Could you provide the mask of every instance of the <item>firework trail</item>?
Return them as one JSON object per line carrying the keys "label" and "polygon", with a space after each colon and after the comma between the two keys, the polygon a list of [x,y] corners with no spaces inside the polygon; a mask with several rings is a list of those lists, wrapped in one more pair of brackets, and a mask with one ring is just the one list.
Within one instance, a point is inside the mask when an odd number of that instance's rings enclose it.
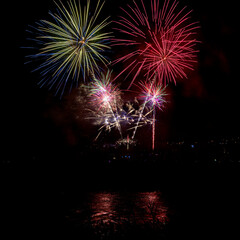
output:
{"label": "firework trail", "polygon": [[56,13],[48,12],[52,19],[53,20],[42,20],[38,22],[36,27],[32,27],[33,31],[28,31],[35,35],[35,38],[31,39],[36,43],[38,52],[36,54],[27,56],[32,60],[40,60],[43,62],[33,71],[40,71],[42,79],[39,83],[40,86],[47,85],[50,89],[54,87],[56,88],[56,95],[60,91],[61,97],[68,85],[70,91],[75,84],[77,87],[80,75],[83,75],[83,79],[90,75],[100,71],[99,63],[105,65],[108,63],[107,59],[103,55],[106,50],[110,48],[108,44],[110,37],[111,39],[110,33],[104,32],[106,27],[109,23],[107,18],[97,24],[98,18],[104,4],[104,2],[98,1],[94,11],[90,13],[90,0],[87,2],[86,6],[82,7],[79,0],[70,0],[66,7],[62,2],[56,3],[57,7]]}
{"label": "firework trail", "polygon": [[118,76],[127,71],[129,71],[127,78],[131,72],[134,74],[133,78],[129,86],[129,89],[140,73],[144,74],[145,79],[151,79],[156,77],[157,81],[163,84],[170,82],[174,82],[176,85],[176,79],[179,77],[186,77],[186,70],[191,69],[195,61],[197,51],[194,49],[197,42],[195,38],[195,31],[198,27],[197,22],[190,22],[190,15],[191,11],[186,11],[186,6],[179,11],[177,11],[178,2],[174,1],[171,6],[170,0],[165,0],[162,9],[160,6],[159,0],[151,0],[151,13],[149,16],[143,0],[141,0],[141,6],[134,1],[133,6],[128,5],[128,9],[122,9],[123,15],[119,17],[119,20],[115,22],[118,27],[115,28],[119,33],[121,37],[113,39],[113,45],[122,46],[128,46],[128,53],[113,61],[114,64],[121,62],[128,64],[119,74]]}

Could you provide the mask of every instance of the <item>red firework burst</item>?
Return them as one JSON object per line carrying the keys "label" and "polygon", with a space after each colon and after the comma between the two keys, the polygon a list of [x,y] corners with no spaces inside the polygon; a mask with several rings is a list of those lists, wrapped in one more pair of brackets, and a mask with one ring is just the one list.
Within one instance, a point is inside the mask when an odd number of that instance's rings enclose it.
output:
{"label": "red firework burst", "polygon": [[193,63],[196,62],[196,53],[195,46],[197,42],[195,38],[196,33],[195,31],[198,27],[197,22],[189,22],[191,10],[186,12],[186,6],[179,11],[177,11],[178,2],[174,1],[171,6],[170,0],[165,0],[162,8],[160,8],[159,0],[151,0],[151,18],[147,12],[147,6],[145,6],[143,0],[141,0],[141,9],[134,1],[134,6],[128,5],[128,10],[122,9],[124,13],[116,23],[120,26],[117,29],[122,36],[123,37],[114,39],[113,45],[118,45],[128,47],[130,48],[127,54],[123,55],[114,61],[113,64],[120,62],[127,62],[128,65],[122,70],[118,76],[127,71],[129,72],[127,76],[131,73],[135,74],[129,86],[130,87],[140,73],[143,73],[145,78],[154,78],[161,83],[165,84],[169,82],[173,82],[176,84],[177,77],[185,78],[187,77],[186,72],[187,69],[193,69]]}

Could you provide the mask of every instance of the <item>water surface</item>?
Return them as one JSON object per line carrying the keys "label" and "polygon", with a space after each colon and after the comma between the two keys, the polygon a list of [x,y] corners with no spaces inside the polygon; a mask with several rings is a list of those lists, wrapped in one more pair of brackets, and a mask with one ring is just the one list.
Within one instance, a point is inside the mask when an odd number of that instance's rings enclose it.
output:
{"label": "water surface", "polygon": [[75,208],[71,209],[66,217],[68,222],[76,226],[81,227],[85,226],[91,231],[97,231],[104,235],[107,231],[116,232],[121,230],[126,230],[128,227],[132,229],[138,227],[142,228],[148,226],[152,228],[162,228],[168,221],[168,213],[169,209],[162,196],[161,192],[157,191],[147,192],[109,192],[105,191],[103,192],[96,192],[86,193],[82,200]]}

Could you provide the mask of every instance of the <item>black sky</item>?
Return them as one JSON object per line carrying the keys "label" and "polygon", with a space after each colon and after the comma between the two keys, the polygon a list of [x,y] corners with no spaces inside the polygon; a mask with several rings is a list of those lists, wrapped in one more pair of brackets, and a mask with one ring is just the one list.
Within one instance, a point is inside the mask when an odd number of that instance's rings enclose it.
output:
{"label": "black sky", "polygon": [[[195,71],[189,74],[189,79],[171,88],[172,95],[169,109],[161,114],[163,120],[159,126],[159,130],[166,139],[181,136],[193,136],[191,137],[240,135],[239,96],[239,61],[238,57],[239,45],[238,31],[239,27],[238,6],[236,1],[198,0],[180,0],[180,4],[194,10],[192,14],[194,20],[198,20],[201,27],[199,34],[199,51],[198,64]],[[31,65],[24,65],[26,51],[20,47],[30,44],[26,40],[27,36],[26,29],[40,19],[48,18],[48,10],[54,10],[55,6],[52,0],[42,1],[35,1],[26,0],[22,1],[6,1],[3,5],[3,14],[6,10],[2,24],[4,60],[2,75],[3,117],[5,121],[2,127],[4,132],[3,137],[10,156],[20,153],[30,155],[37,151],[52,149],[84,144],[90,144],[95,135],[96,128],[90,128],[89,124],[82,120],[80,110],[78,114],[80,118],[76,119],[76,113],[73,106],[74,92],[61,100],[45,89],[39,89],[37,85],[37,74],[31,73]],[[119,6],[125,6],[131,0],[118,1],[106,0],[105,13],[115,18]]]}

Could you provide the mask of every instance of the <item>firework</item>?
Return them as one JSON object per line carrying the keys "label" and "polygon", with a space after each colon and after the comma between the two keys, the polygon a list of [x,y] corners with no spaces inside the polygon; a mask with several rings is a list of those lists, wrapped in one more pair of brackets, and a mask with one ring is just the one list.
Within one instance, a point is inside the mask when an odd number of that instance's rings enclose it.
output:
{"label": "firework", "polygon": [[[144,99],[144,101],[142,111],[139,116],[141,116],[144,109],[148,103],[151,107],[151,110],[146,114],[152,113],[152,150],[154,150],[155,146],[155,134],[156,114],[156,107],[161,110],[163,110],[163,107],[166,102],[166,94],[167,96],[166,90],[166,86],[162,87],[164,86],[158,82],[155,81],[155,79],[152,81],[139,82],[139,88],[141,89],[142,95],[139,97]],[[139,121],[138,121],[132,137],[133,138],[134,138],[137,128]]]}
{"label": "firework", "polygon": [[105,112],[107,113],[110,111],[118,129],[121,136],[122,138],[122,133],[121,128],[118,117],[115,115],[118,115],[117,111],[117,107],[118,101],[120,98],[120,90],[112,83],[111,78],[111,71],[109,70],[108,69],[106,74],[102,73],[100,79],[96,78],[94,78],[90,86],[90,95],[95,106],[99,106],[98,110],[102,109],[104,113]]}
{"label": "firework", "polygon": [[94,77],[92,82],[90,84],[90,93],[91,99],[95,106],[99,106],[99,110],[100,109],[102,108],[107,110],[110,109],[115,109],[117,106],[121,98],[121,93],[117,85],[114,85],[111,79],[111,77],[112,71],[108,70],[107,70],[106,74],[103,72],[101,72],[100,77]]}
{"label": "firework", "polygon": [[131,145],[135,145],[136,143],[137,142],[129,138],[129,135],[127,135],[127,137],[123,139],[118,140],[116,143],[117,146],[125,145],[127,148],[127,150],[129,150],[129,146]]}
{"label": "firework", "polygon": [[98,133],[96,137],[95,136],[95,141],[97,140],[100,135],[104,130],[108,132],[109,132],[113,129],[111,128],[117,128],[118,130],[117,124],[115,120],[115,116],[113,116],[112,112],[101,111],[89,110],[90,116],[86,119],[94,120],[94,124],[100,126],[99,130],[98,128]]}
{"label": "firework", "polygon": [[168,86],[163,86],[162,84],[157,82],[153,80],[154,81],[143,81],[139,82],[139,88],[141,89],[141,93],[140,98],[144,99],[146,104],[148,103],[153,107],[157,106],[160,110],[162,110],[164,105],[166,102],[166,97],[167,93],[166,92],[166,87]]}
{"label": "firework", "polygon": [[133,6],[128,5],[128,10],[123,9],[123,14],[117,22],[118,28],[114,28],[120,33],[121,37],[113,39],[113,45],[125,46],[129,46],[128,53],[120,57],[112,62],[115,64],[119,62],[125,62],[128,64],[119,75],[127,71],[134,74],[133,78],[129,86],[130,87],[140,73],[143,73],[146,79],[151,79],[156,77],[157,81],[164,84],[171,82],[176,83],[176,79],[179,77],[186,77],[186,70],[191,69],[196,57],[196,50],[194,50],[197,41],[195,38],[195,31],[198,27],[196,23],[189,22],[191,11],[186,12],[186,7],[177,12],[178,2],[174,1],[172,5],[170,4],[170,0],[165,0],[162,8],[160,8],[159,0],[151,0],[151,16],[148,15],[147,10],[147,6],[145,6],[143,0],[141,0],[141,7],[134,2]]}
{"label": "firework", "polygon": [[[90,116],[86,119],[91,119],[95,125],[99,125],[99,132],[95,140],[98,138],[103,131],[109,132],[113,129],[121,130],[121,139],[117,142],[123,142],[130,137],[124,138],[123,133],[127,132],[128,136],[131,131],[144,126],[152,124],[152,119],[150,117],[152,110],[147,109],[147,106],[145,109],[147,112],[143,114],[142,110],[142,106],[134,106],[134,104],[127,102],[123,103],[123,101],[119,101],[116,108],[110,107],[100,107],[95,103],[100,102],[97,100],[93,100],[94,104],[92,105],[93,107],[89,112]],[[130,139],[128,143],[135,142],[133,139]],[[94,99],[92,95],[92,99]]]}
{"label": "firework", "polygon": [[27,56],[34,60],[41,60],[43,63],[38,66],[35,70],[40,70],[43,79],[39,82],[40,86],[45,85],[56,88],[56,95],[60,90],[62,95],[68,85],[72,90],[73,84],[77,86],[81,73],[84,79],[91,74],[94,74],[99,71],[99,64],[100,62],[106,65],[107,61],[103,54],[109,48],[108,41],[110,37],[110,33],[104,31],[108,24],[108,18],[107,18],[97,24],[98,17],[105,2],[98,1],[94,11],[90,13],[90,1],[87,1],[86,6],[82,7],[80,1],[70,0],[66,8],[61,2],[57,5],[57,9],[56,13],[49,13],[53,21],[43,20],[37,23],[37,27],[33,27],[34,33],[37,37],[33,39],[38,47],[38,53],[33,55]]}

